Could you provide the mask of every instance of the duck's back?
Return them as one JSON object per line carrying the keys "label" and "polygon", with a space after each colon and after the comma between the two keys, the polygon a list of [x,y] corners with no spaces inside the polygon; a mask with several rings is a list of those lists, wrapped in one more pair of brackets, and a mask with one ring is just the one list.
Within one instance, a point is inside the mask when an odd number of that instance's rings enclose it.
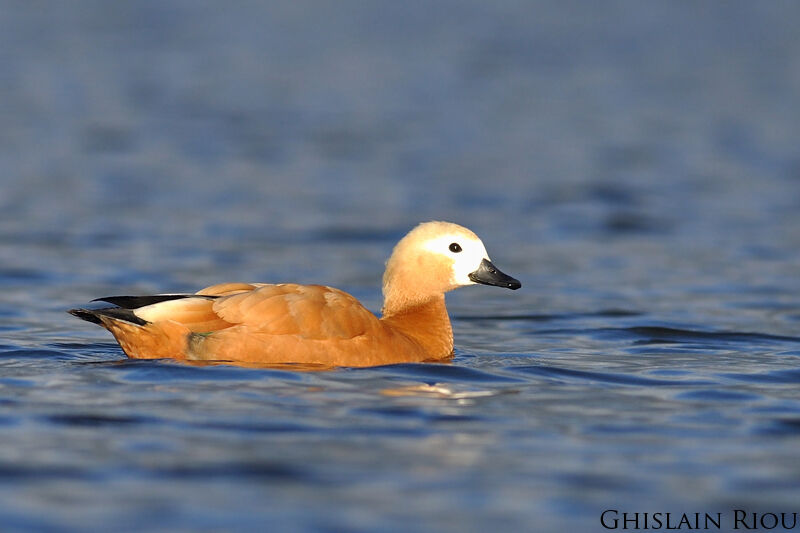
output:
{"label": "duck's back", "polygon": [[[364,353],[364,348],[378,339],[383,340],[385,328],[376,317],[352,296],[338,289],[317,285],[281,284],[226,284],[207,288],[199,292],[200,297],[156,305],[152,311],[144,311],[152,318],[181,322],[182,317],[191,318],[179,311],[203,305],[209,314],[203,317],[208,325],[210,316],[218,320],[214,329],[203,331],[193,322],[185,320],[184,325],[192,332],[188,337],[185,358],[196,360],[229,360],[264,363],[290,361],[303,363],[338,364],[346,354],[352,359],[355,354]],[[166,311],[160,318],[156,310],[161,305]],[[207,301],[203,296],[216,297]]]}
{"label": "duck's back", "polygon": [[340,290],[320,285],[281,284],[258,286],[249,291],[222,297],[214,301],[211,308],[216,315],[226,322],[246,328],[250,331],[271,335],[295,335],[303,339],[349,339],[366,333],[377,325],[377,318],[352,296]]}

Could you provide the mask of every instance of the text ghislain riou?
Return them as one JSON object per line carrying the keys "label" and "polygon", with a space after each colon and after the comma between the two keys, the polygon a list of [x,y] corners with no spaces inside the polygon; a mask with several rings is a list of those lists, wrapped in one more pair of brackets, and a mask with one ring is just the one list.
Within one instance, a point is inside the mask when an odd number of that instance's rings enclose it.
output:
{"label": "text ghislain riou", "polygon": [[727,513],[720,512],[710,513],[635,512],[623,511],[615,509],[605,509],[600,516],[601,525],[608,530],[719,530],[724,529],[743,530],[791,530],[796,528],[800,529],[800,524],[798,520],[798,512],[756,512],[734,509]]}

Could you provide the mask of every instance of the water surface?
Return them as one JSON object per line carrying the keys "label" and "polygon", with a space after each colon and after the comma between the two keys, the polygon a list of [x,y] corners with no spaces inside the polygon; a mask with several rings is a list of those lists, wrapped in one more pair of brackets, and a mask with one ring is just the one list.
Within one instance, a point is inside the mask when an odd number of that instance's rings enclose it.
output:
{"label": "water surface", "polygon": [[[792,513],[800,500],[800,172],[797,143],[800,120],[800,9],[793,3],[561,2],[293,3],[217,7],[213,2],[81,2],[46,6],[13,1],[0,15],[0,520],[3,531],[597,531],[602,510],[721,513],[730,528],[730,509]],[[225,280],[326,283],[349,291],[377,312],[382,266],[396,240],[420,220],[451,219],[479,232],[498,267],[523,281],[520,292],[477,286],[448,296],[457,348],[454,362],[315,372],[127,360],[108,334],[63,312],[98,296],[193,290]]]}

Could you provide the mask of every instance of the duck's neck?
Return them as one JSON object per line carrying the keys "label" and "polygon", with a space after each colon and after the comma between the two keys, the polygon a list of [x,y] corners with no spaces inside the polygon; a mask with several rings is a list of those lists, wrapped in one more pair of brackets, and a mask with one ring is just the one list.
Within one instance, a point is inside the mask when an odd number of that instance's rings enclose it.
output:
{"label": "duck's neck", "polygon": [[445,298],[443,294],[438,294],[422,301],[401,307],[389,305],[393,302],[385,302],[382,321],[419,343],[430,355],[430,359],[440,359],[448,357],[452,354],[454,348],[452,329],[445,303]]}

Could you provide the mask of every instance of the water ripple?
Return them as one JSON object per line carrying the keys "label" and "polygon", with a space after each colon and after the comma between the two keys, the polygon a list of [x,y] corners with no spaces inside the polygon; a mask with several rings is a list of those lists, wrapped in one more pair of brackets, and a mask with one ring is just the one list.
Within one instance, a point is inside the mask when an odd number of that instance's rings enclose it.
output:
{"label": "water ripple", "polygon": [[133,416],[116,416],[105,414],[59,414],[55,415],[47,415],[42,419],[47,422],[58,425],[73,426],[95,427],[110,426],[126,426],[146,424],[151,424],[157,420],[151,417]]}
{"label": "water ripple", "polygon": [[467,383],[511,383],[520,381],[515,378],[494,372],[489,372],[472,368],[456,365],[428,364],[412,364],[393,365],[385,368],[391,371],[392,375],[412,377],[432,385],[444,381],[451,381]]}
{"label": "water ripple", "polygon": [[513,367],[513,371],[549,378],[557,378],[563,381],[585,380],[603,383],[636,386],[658,386],[685,387],[691,385],[709,385],[714,383],[702,380],[661,380],[644,377],[632,374],[614,373],[606,373],[538,365],[522,365]]}
{"label": "water ripple", "polygon": [[755,383],[776,384],[796,384],[800,383],[800,367],[793,369],[785,369],[756,373],[730,373],[720,374],[720,376],[734,380]]}

